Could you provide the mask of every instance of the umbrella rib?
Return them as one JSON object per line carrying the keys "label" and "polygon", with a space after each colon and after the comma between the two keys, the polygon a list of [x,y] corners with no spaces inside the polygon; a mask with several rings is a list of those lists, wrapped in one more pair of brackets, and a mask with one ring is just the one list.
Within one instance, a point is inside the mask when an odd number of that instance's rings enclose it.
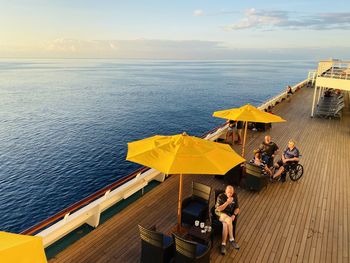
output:
{"label": "umbrella rib", "polygon": [[172,161],[171,161],[169,166],[167,170],[169,172],[166,174],[169,174],[171,169],[174,164],[174,162],[177,156],[177,154],[179,150],[181,145],[178,145],[177,148],[173,154]]}

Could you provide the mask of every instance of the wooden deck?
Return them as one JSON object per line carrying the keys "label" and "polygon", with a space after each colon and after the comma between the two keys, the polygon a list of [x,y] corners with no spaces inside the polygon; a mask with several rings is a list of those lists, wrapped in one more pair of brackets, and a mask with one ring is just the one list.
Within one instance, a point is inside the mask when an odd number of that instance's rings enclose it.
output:
{"label": "wooden deck", "polygon": [[[269,133],[280,148],[284,148],[289,138],[295,139],[302,155],[301,162],[305,168],[304,176],[297,182],[273,183],[259,193],[253,193],[237,188],[241,211],[237,231],[237,240],[242,248],[237,251],[228,246],[228,252],[224,257],[219,253],[220,235],[216,237],[211,254],[211,262],[350,262],[350,146],[350,116],[348,106],[344,110],[343,118],[340,120],[310,119],[310,113],[313,90],[306,88],[294,94],[291,103],[283,102],[274,109],[275,113],[289,121],[282,124],[274,124]],[[164,182],[80,240],[50,260],[51,263],[68,262],[92,262],[138,262],[140,255],[140,243],[137,224],[150,225],[156,223],[160,231],[167,232],[176,223],[178,184],[178,176],[172,176]],[[223,182],[207,175],[190,175],[184,177],[184,197],[189,194],[191,181],[196,180],[210,185],[214,188],[221,188]],[[250,158],[252,150],[263,140],[265,133],[253,132],[249,134],[247,152]]]}

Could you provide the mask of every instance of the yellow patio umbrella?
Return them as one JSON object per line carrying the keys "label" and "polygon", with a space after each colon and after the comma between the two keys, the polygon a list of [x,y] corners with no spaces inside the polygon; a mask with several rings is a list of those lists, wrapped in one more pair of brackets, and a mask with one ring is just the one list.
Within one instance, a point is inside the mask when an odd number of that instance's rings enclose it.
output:
{"label": "yellow patio umbrella", "polygon": [[47,262],[43,246],[42,238],[38,236],[29,236],[23,235],[4,232],[0,231],[0,262],[9,263],[45,263]]}
{"label": "yellow patio umbrella", "polygon": [[279,122],[283,122],[287,121],[278,116],[267,112],[262,111],[253,106],[249,104],[247,104],[239,108],[234,108],[225,110],[217,111],[213,113],[213,116],[216,117],[232,120],[243,121],[245,122],[245,128],[243,144],[242,149],[242,155],[244,158],[244,152],[246,140],[247,127],[247,123],[249,122],[272,123]]}
{"label": "yellow patio umbrella", "polygon": [[190,136],[185,133],[177,135],[169,136],[164,136],[158,135],[134,142],[128,143],[128,151],[126,159],[155,169],[166,174],[180,174],[178,205],[178,229],[181,224],[181,212],[182,188],[183,174],[224,174],[233,167],[245,161],[242,157],[235,153],[229,145],[214,142]]}

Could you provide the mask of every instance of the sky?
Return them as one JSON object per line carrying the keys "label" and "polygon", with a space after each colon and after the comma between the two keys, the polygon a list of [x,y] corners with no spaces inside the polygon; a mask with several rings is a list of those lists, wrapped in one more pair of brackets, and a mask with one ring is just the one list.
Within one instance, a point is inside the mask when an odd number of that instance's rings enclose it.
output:
{"label": "sky", "polygon": [[286,59],[325,59],[332,58],[349,59],[350,37],[350,1],[278,0],[252,1],[224,0],[178,0],[174,1],[154,0],[27,0],[0,0],[0,57],[49,58],[106,58],[159,59]]}

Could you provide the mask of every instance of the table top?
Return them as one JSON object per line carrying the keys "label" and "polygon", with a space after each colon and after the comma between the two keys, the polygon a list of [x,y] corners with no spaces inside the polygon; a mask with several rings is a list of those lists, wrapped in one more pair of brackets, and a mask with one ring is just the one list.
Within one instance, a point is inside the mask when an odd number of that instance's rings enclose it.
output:
{"label": "table top", "polygon": [[189,230],[187,234],[191,237],[198,240],[203,241],[206,243],[207,243],[211,240],[211,236],[213,232],[212,232],[213,230],[210,232],[207,231],[204,233],[201,232],[202,229],[200,227],[192,226]]}

